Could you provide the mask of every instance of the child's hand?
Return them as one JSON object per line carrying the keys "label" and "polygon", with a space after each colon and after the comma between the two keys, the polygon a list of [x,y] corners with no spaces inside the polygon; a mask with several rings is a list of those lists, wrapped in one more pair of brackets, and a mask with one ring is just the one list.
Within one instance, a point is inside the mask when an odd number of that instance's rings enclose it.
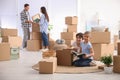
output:
{"label": "child's hand", "polygon": [[86,54],[86,55],[83,56],[84,59],[86,59],[90,57],[90,56]]}

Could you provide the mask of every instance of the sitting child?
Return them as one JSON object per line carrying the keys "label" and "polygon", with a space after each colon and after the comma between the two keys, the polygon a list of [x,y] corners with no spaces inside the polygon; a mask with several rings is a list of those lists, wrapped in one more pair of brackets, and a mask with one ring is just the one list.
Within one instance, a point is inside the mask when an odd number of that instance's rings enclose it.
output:
{"label": "sitting child", "polygon": [[[94,51],[93,51],[92,45],[89,40],[91,35],[90,35],[90,32],[87,31],[87,32],[84,33],[83,37],[84,41],[80,43],[80,47],[82,48],[80,50],[81,50],[81,54],[80,55],[77,55],[80,58],[76,60],[73,63],[73,65],[78,67],[82,67],[82,66],[95,66],[95,63],[92,62],[93,61]],[[76,54],[76,52],[73,52],[74,54]],[[82,55],[81,55],[82,54]]]}
{"label": "sitting child", "polygon": [[76,41],[74,43],[73,42],[71,46],[73,49],[74,50],[77,52],[80,52],[80,43],[82,42],[83,38],[83,33],[77,33],[76,36]]}

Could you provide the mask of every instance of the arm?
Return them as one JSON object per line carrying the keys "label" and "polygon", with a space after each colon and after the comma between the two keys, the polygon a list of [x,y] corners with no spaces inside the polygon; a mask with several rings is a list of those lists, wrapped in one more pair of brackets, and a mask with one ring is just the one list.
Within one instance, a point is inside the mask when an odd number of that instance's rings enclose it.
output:
{"label": "arm", "polygon": [[89,44],[88,48],[90,52],[90,54],[86,54],[85,57],[85,58],[89,58],[93,56],[94,56],[94,52],[93,48],[91,44]]}
{"label": "arm", "polygon": [[87,54],[86,57],[87,58],[94,56],[94,52],[93,48],[88,49],[90,50],[90,54]]}
{"label": "arm", "polygon": [[44,24],[45,16],[43,14],[40,18],[40,25]]}
{"label": "arm", "polygon": [[21,22],[24,23],[31,23],[33,22],[25,19],[25,14],[24,13],[20,13]]}

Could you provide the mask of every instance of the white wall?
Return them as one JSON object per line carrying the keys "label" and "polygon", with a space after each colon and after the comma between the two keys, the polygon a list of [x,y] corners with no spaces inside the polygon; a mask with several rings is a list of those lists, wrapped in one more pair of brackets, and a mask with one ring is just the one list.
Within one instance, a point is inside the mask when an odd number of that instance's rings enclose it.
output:
{"label": "white wall", "polygon": [[50,24],[53,24],[54,26],[54,30],[53,28],[52,34],[55,34],[51,36],[55,39],[61,38],[60,37],[60,33],[64,30],[62,29],[68,26],[65,24],[65,17],[68,16],[76,16],[77,14],[77,0],[48,0],[49,2],[48,1],[49,6],[48,4],[48,8],[50,15],[49,13],[50,19]]}
{"label": "white wall", "polygon": [[120,31],[120,25],[118,28],[118,23],[120,20],[120,0],[80,0],[80,2],[81,8],[80,6],[81,11],[80,12],[82,21],[83,21],[84,26],[86,26],[85,22],[87,21],[85,20],[89,20],[93,18],[94,16],[95,18],[96,12],[100,20],[100,23],[98,24],[103,25],[109,27],[111,32],[113,33],[111,34],[117,34],[118,32],[119,29]]}
{"label": "white wall", "polygon": [[17,24],[17,0],[10,0],[10,2],[7,1],[9,0],[0,0],[0,25],[4,28],[16,28]]}
{"label": "white wall", "polygon": [[[29,11],[31,16],[36,15],[34,14],[39,13],[40,9],[41,6],[45,6],[47,8],[48,14],[50,18],[50,24],[54,25],[54,27],[52,31],[51,32],[52,35],[50,36],[55,39],[61,38],[60,37],[60,32],[64,31],[63,30],[63,27],[66,27],[65,22],[65,17],[68,16],[76,16],[77,14],[77,0],[35,0],[37,1],[31,0],[19,0],[18,3],[18,11],[19,9],[18,13],[20,13],[23,9],[25,7],[23,7],[25,3],[29,3],[30,5],[30,11]],[[19,29],[21,35],[22,33],[22,31],[20,27],[20,21],[19,22]],[[18,19],[20,20],[20,18]]]}

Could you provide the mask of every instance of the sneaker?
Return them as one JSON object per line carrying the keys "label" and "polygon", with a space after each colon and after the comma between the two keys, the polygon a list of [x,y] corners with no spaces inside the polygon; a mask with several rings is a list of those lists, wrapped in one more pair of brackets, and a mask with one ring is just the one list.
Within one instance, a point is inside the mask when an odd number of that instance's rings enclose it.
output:
{"label": "sneaker", "polygon": [[90,62],[90,66],[96,66],[96,62],[95,61],[91,61],[93,62]]}

